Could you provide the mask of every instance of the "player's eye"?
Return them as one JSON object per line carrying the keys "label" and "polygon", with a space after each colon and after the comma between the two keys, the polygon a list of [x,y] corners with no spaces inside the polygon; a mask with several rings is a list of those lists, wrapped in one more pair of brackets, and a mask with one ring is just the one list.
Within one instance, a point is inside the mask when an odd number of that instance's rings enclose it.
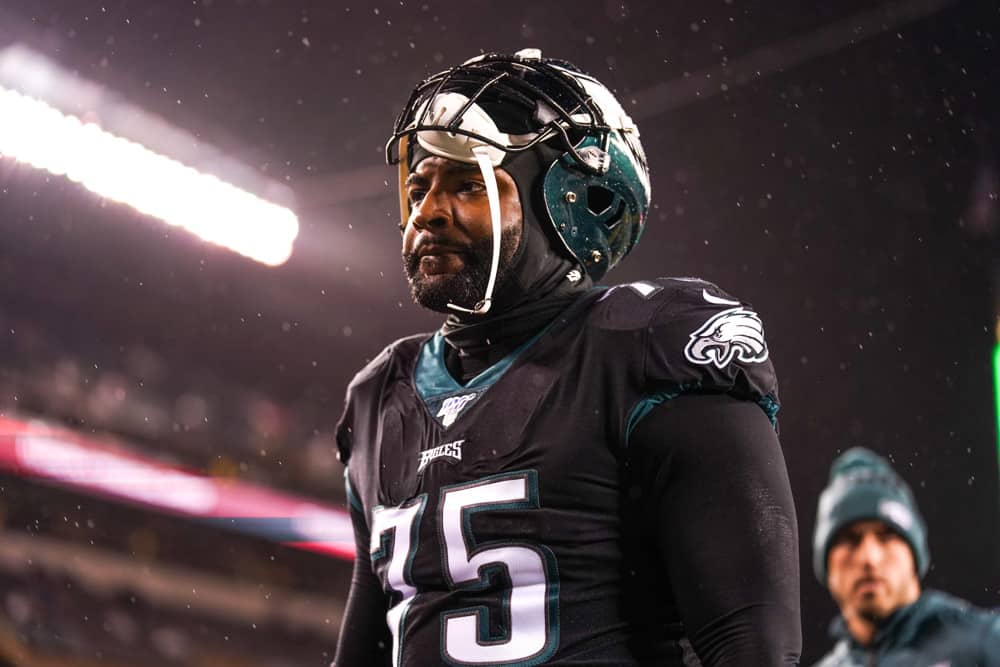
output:
{"label": "player's eye", "polygon": [[426,190],[417,188],[411,188],[407,194],[408,200],[411,205],[419,204],[423,199],[426,195]]}
{"label": "player's eye", "polygon": [[463,181],[459,187],[459,191],[464,193],[475,194],[485,193],[486,191],[485,185],[483,182],[474,180],[466,180],[468,181]]}

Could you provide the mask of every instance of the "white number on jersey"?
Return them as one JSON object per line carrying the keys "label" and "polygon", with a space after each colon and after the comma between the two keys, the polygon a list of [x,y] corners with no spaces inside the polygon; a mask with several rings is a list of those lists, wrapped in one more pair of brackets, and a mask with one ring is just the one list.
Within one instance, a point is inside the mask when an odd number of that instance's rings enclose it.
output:
{"label": "white number on jersey", "polygon": [[[448,611],[442,615],[442,658],[451,665],[531,666],[542,663],[551,656],[558,644],[556,566],[551,551],[540,545],[505,542],[477,543],[471,529],[471,517],[476,513],[538,508],[537,483],[535,470],[493,476],[469,483],[441,488],[438,525],[443,549],[445,575],[451,590],[483,590],[490,586],[490,571],[504,569],[512,587],[498,596],[498,604],[509,621],[503,637],[489,637],[489,609],[483,606]],[[378,507],[374,510],[371,547],[372,561],[388,557],[387,583],[403,597],[387,614],[387,621],[392,632],[394,664],[400,665],[402,628],[406,612],[417,593],[409,576],[409,567],[417,548],[417,534],[427,495],[423,495],[408,504],[395,508]],[[395,530],[393,554],[385,554],[383,533]]]}

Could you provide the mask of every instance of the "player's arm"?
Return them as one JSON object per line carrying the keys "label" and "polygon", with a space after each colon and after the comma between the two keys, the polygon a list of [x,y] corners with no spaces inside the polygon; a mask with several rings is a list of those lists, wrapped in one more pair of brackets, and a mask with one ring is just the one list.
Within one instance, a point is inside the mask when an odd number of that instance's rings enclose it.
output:
{"label": "player's arm", "polygon": [[690,394],[662,403],[645,416],[632,433],[628,445],[634,471],[641,471],[639,479],[662,564],[668,576],[689,639],[705,667],[757,665],[798,665],[801,648],[797,527],[793,501],[782,452],[773,426],[759,405],[720,394]]}
{"label": "player's arm", "polygon": [[386,600],[380,583],[372,570],[369,551],[370,545],[369,532],[360,503],[353,498],[348,484],[349,503],[355,536],[356,551],[350,589],[341,625],[335,657],[331,667],[374,667],[390,665],[392,641],[386,622]]}

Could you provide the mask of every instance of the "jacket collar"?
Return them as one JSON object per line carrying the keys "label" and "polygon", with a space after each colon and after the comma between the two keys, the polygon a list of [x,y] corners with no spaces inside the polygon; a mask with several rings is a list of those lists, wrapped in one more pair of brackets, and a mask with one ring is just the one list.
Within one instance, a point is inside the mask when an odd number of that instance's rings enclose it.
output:
{"label": "jacket collar", "polygon": [[831,638],[845,642],[853,650],[872,651],[910,642],[918,631],[921,624],[929,615],[933,615],[942,605],[939,599],[941,595],[931,591],[924,591],[914,603],[897,609],[877,630],[870,645],[863,646],[852,637],[842,616],[838,615],[830,624],[829,631]]}
{"label": "jacket collar", "polygon": [[846,641],[853,650],[874,650],[893,643],[893,639],[898,636],[908,621],[914,614],[920,604],[920,598],[916,602],[898,609],[890,615],[876,631],[870,644],[863,645],[856,641],[849,631],[847,625],[842,616],[837,616],[830,625],[829,631],[832,638]]}

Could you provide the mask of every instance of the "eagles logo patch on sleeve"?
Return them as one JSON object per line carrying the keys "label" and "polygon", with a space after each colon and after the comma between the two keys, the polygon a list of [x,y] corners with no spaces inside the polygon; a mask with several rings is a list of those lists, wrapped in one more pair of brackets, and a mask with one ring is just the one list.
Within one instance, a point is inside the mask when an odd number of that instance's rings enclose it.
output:
{"label": "eagles logo patch on sleeve", "polygon": [[745,363],[761,363],[768,359],[768,349],[765,341],[762,321],[754,311],[732,302],[724,302],[720,299],[708,299],[707,295],[705,299],[714,302],[732,303],[737,306],[716,313],[689,336],[689,340],[684,350],[685,357],[692,363],[702,365],[712,364],[721,370],[735,359]]}

